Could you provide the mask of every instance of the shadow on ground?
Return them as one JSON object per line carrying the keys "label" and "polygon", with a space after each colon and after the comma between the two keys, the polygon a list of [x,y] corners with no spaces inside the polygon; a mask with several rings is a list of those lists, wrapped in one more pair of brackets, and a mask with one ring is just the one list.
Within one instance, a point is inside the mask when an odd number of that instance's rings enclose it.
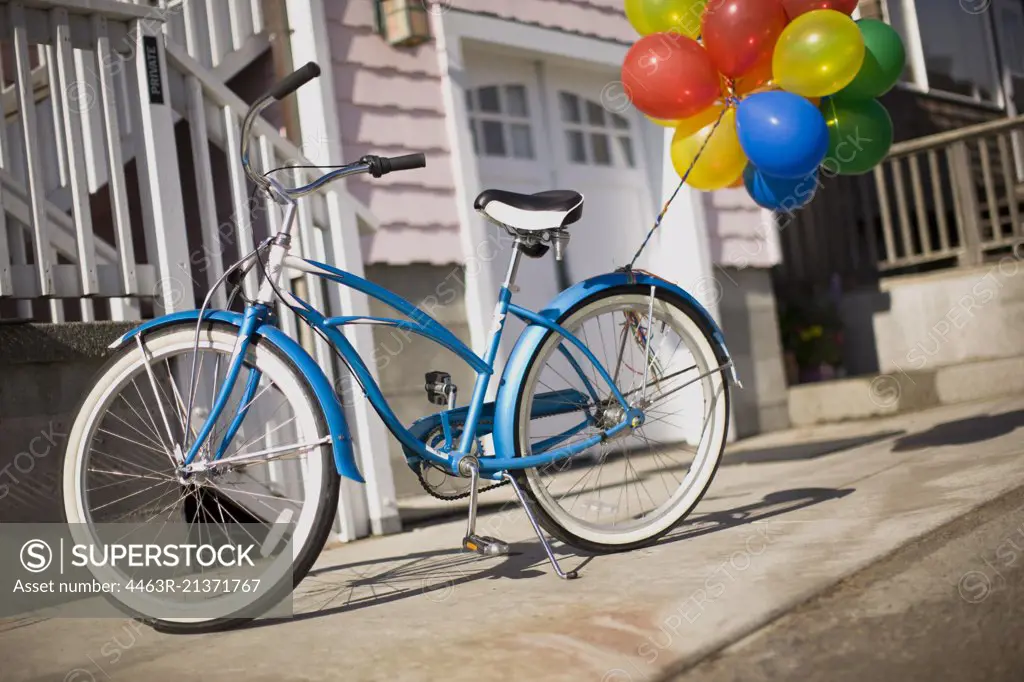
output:
{"label": "shadow on ground", "polygon": [[[266,619],[253,622],[248,627],[261,627],[328,616],[419,596],[439,603],[449,598],[458,586],[475,580],[496,579],[518,580],[542,577],[555,580],[542,547],[536,540],[511,544],[509,556],[499,559],[490,559],[457,549],[428,551],[318,568],[310,572],[295,595],[295,617],[288,619]],[[773,492],[757,502],[725,510],[694,515],[657,544],[663,545],[771,518],[849,495],[854,489],[803,488]],[[555,550],[564,568],[578,570],[601,557],[575,552],[569,547],[558,545]]]}
{"label": "shadow on ground", "polygon": [[[721,460],[721,466],[776,463],[792,461],[810,460],[867,445],[904,436],[905,430],[891,430],[857,437],[809,442],[731,452],[727,449]],[[452,505],[447,507],[441,505],[422,508],[400,505],[400,516],[406,529],[426,527],[448,522],[454,518],[463,517],[467,514],[465,506]],[[509,502],[504,499],[489,500],[482,496],[478,506],[481,514],[501,511],[508,508]],[[660,467],[659,472],[686,471],[689,465],[688,463]],[[589,488],[593,491],[610,489],[618,487],[617,482]],[[572,469],[568,466],[564,471]],[[583,466],[590,466],[589,462]]]}
{"label": "shadow on ground", "polygon": [[722,460],[722,466],[770,463],[813,459],[846,450],[901,436],[907,432],[901,431],[887,431],[860,437],[803,443],[731,453],[727,451]]}
{"label": "shadow on ground", "polygon": [[905,436],[896,441],[893,452],[903,452],[943,446],[977,443],[1007,435],[1024,425],[1024,410],[1016,410],[995,415],[982,415],[940,424],[926,431]]}

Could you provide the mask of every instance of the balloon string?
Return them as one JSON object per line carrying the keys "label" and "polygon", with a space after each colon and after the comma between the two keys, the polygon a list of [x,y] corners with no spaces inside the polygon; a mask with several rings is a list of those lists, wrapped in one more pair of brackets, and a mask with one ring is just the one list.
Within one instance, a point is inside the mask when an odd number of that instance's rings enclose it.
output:
{"label": "balloon string", "polygon": [[683,187],[708,144],[729,109],[736,105],[737,98],[731,96],[726,98],[726,106],[722,111],[694,158],[686,172],[682,176],[680,182],[663,206],[653,225],[648,232],[644,240],[624,270],[632,270],[636,262],[648,244],[651,238],[662,222],[671,204]]}

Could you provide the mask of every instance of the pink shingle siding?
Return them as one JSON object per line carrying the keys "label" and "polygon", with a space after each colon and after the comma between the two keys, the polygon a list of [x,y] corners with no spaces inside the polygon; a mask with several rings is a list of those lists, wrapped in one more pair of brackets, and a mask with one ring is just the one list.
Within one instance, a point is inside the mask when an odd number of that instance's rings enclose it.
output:
{"label": "pink shingle siding", "polygon": [[432,42],[413,49],[394,49],[374,33],[372,0],[326,3],[331,38],[333,67],[344,151],[347,158],[356,158],[367,153],[396,155],[423,151],[428,157],[428,170],[391,176],[379,180],[357,179],[349,182],[350,191],[368,205],[381,222],[381,230],[364,244],[366,262],[400,264],[416,262],[444,263],[461,260],[449,144],[446,132],[437,55]]}
{"label": "pink shingle siding", "polygon": [[[410,49],[392,48],[373,31],[373,1],[325,2],[332,39],[332,59],[341,124],[342,143],[348,159],[370,152],[391,155],[424,151],[428,158],[428,170],[371,181],[353,180],[349,185],[354,195],[363,200],[380,220],[382,229],[365,243],[367,262],[401,264],[416,262],[444,263],[461,261],[450,144],[445,127],[439,67],[434,42]],[[562,0],[455,0],[452,8],[482,13],[626,42],[634,38],[617,0],[566,1]]]}

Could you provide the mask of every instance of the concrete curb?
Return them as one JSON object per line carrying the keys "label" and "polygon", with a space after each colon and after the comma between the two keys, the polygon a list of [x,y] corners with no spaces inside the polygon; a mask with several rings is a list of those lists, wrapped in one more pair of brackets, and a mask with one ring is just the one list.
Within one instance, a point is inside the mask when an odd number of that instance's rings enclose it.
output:
{"label": "concrete curb", "polygon": [[1024,393],[1024,356],[977,361],[929,369],[883,374],[810,384],[791,387],[789,391],[789,410],[791,423],[795,427],[855,420],[861,420],[912,412],[939,406],[964,403]]}

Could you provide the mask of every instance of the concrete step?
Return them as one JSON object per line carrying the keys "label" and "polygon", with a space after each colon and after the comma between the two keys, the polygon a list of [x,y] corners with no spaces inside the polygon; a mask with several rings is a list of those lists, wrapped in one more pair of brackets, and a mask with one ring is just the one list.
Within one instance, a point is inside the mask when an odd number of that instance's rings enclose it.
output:
{"label": "concrete step", "polygon": [[1015,357],[981,360],[918,370],[871,375],[794,386],[789,389],[789,415],[793,427],[873,418],[917,411],[937,406],[958,404],[999,397],[1024,394],[1024,355]]}

